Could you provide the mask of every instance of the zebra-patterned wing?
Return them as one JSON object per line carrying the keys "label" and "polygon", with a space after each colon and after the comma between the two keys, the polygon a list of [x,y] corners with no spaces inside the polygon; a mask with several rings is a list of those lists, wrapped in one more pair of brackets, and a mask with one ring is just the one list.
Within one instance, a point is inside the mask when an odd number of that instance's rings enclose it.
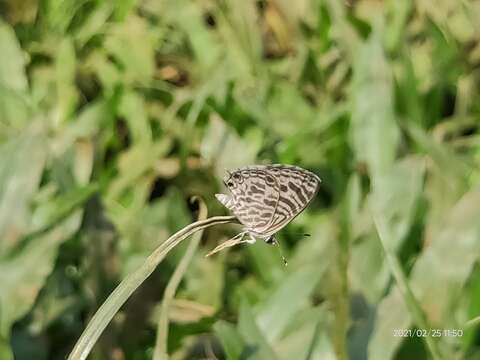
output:
{"label": "zebra-patterned wing", "polygon": [[304,210],[314,197],[318,191],[319,185],[321,181],[318,176],[308,171],[295,166],[285,165],[269,165],[266,170],[270,174],[275,177],[280,189],[280,194],[277,207],[272,220],[268,226],[261,231],[266,235],[272,235],[280,230]]}
{"label": "zebra-patterned wing", "polygon": [[219,202],[223,205],[228,209],[233,212],[235,211],[235,205],[234,201],[232,197],[224,194],[215,194],[215,196]]}
{"label": "zebra-patterned wing", "polygon": [[280,185],[273,175],[264,170],[264,167],[256,166],[237,169],[233,171],[224,179],[225,184],[229,189],[232,194],[231,198],[222,194],[216,194],[218,200],[225,206],[230,209],[247,230],[254,233],[261,234],[263,229],[268,227],[272,223],[280,194]]}

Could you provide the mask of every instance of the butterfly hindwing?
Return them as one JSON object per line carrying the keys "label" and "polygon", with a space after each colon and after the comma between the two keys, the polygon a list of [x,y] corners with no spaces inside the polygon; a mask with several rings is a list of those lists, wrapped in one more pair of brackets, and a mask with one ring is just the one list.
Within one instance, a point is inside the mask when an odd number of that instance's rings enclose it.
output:
{"label": "butterfly hindwing", "polygon": [[316,175],[310,172],[294,166],[282,165],[272,165],[267,168],[278,181],[280,188],[280,193],[278,205],[272,222],[268,228],[263,231],[267,234],[273,234],[277,232],[302,212],[311,201],[318,191],[320,180]]}

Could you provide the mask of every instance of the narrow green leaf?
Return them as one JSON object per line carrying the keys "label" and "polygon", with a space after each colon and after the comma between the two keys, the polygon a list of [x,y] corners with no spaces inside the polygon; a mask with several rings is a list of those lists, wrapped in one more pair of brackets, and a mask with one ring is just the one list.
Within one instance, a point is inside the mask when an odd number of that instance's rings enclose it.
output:
{"label": "narrow green leaf", "polygon": [[30,203],[34,194],[37,191],[44,168],[47,155],[47,144],[41,127],[37,123],[18,136],[1,145],[0,150],[0,239],[0,259],[13,249],[21,237],[29,231],[30,223]]}
{"label": "narrow green leaf", "polygon": [[221,321],[216,322],[213,328],[216,335],[219,339],[225,352],[227,359],[231,360],[240,359],[243,353],[246,348],[245,342],[243,338],[234,326],[224,321],[220,320]]}
{"label": "narrow green leaf", "polygon": [[323,275],[326,268],[325,266],[309,266],[300,269],[283,280],[270,296],[263,300],[255,309],[257,323],[269,343],[275,343],[280,337],[285,329],[295,316],[299,310],[308,305],[310,295]]}
{"label": "narrow green leaf", "polygon": [[253,313],[249,304],[245,301],[243,301],[240,306],[239,317],[237,328],[238,330],[245,340],[246,344],[246,354],[250,355],[249,359],[275,360],[277,358],[266,337],[266,333],[261,330],[257,324]]}
{"label": "narrow green leaf", "polygon": [[4,338],[8,336],[11,327],[13,323],[27,312],[33,304],[48,275],[52,271],[59,246],[65,241],[69,239],[78,228],[81,222],[81,212],[76,212],[47,232],[33,239],[18,253],[7,260],[0,261],[0,282],[2,285],[0,289],[0,331]]}
{"label": "narrow green leaf", "polygon": [[28,88],[28,84],[25,72],[26,58],[21,49],[14,32],[7,24],[0,20],[0,52],[2,55],[0,59],[0,87],[5,87],[13,91],[20,93],[26,92]]}
{"label": "narrow green leaf", "polygon": [[[461,328],[462,324],[456,318],[455,306],[462,295],[462,289],[469,276],[472,269],[480,254],[480,224],[477,220],[480,216],[480,189],[475,189],[466,194],[462,198],[445,216],[444,223],[433,236],[433,240],[417,260],[411,273],[409,282],[412,290],[422,306],[431,324],[437,328]],[[393,329],[408,329],[411,325],[411,321],[415,321],[415,325],[425,328],[424,324],[418,322],[406,305],[402,305],[403,300],[397,290],[392,290],[391,294],[380,303],[380,315],[388,312],[391,316],[377,316],[376,325],[369,349],[373,359],[387,359],[391,357],[403,338],[391,336]]]}
{"label": "narrow green leaf", "polygon": [[131,91],[128,91],[123,94],[119,107],[119,114],[125,118],[126,120],[133,143],[138,144],[147,144],[151,142],[152,138],[152,133],[147,114],[145,110],[146,105],[142,97]]}
{"label": "narrow green leaf", "polygon": [[359,47],[354,63],[351,93],[352,106],[351,113],[350,143],[354,151],[356,160],[366,164],[374,182],[377,176],[381,175],[387,171],[393,163],[396,156],[399,134],[394,114],[393,87],[392,75],[383,50],[378,28],[370,36],[368,40]]}
{"label": "narrow green leaf", "polygon": [[217,224],[233,223],[237,221],[234,216],[218,216],[193,223],[180,230],[169,238],[153,251],[151,255],[147,258],[141,266],[131,273],[121,282],[97,311],[77,342],[74,348],[67,359],[71,360],[85,360],[102,333],[113,317],[136,289],[144,282],[172,249],[189,236],[198,231]]}
{"label": "narrow green leaf", "polygon": [[389,234],[388,241],[392,241],[389,245],[392,250],[398,250],[409,230],[415,214],[415,209],[423,187],[423,179],[425,168],[425,161],[418,157],[407,157],[402,160],[394,164],[392,168],[385,174],[378,177],[375,183],[369,200],[372,208],[377,217],[381,217],[388,227]]}

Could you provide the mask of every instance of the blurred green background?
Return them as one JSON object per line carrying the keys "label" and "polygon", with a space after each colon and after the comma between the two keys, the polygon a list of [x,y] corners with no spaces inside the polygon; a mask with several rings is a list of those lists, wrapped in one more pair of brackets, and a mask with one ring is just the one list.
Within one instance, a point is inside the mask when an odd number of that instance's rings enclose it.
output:
{"label": "blurred green background", "polygon": [[[480,313],[480,36],[480,1],[339,0],[194,0],[1,0],[0,13],[0,359],[64,359],[99,306],[124,277],[138,267],[149,254],[171,234],[196,219],[197,213],[187,200],[194,194],[206,200],[210,216],[228,213],[212,195],[223,190],[221,180],[226,169],[253,163],[288,163],[312,170],[323,179],[321,190],[312,205],[278,236],[290,265],[284,267],[277,250],[263,243],[237,247],[205,259],[206,252],[238,232],[239,226],[225,225],[207,229],[170,307],[168,351],[172,359],[431,359],[479,359],[480,337],[476,320]],[[93,350],[91,359],[152,359],[164,289],[189,241],[176,248],[117,314]],[[422,336],[397,336],[396,329],[423,329],[416,319],[423,318],[430,327],[442,330],[441,336],[430,337],[437,356]],[[406,301],[391,271],[401,267],[418,302]],[[398,259],[400,267],[393,267],[386,254]],[[383,247],[374,222],[384,231]],[[415,303],[422,309],[420,317],[414,312]]]}

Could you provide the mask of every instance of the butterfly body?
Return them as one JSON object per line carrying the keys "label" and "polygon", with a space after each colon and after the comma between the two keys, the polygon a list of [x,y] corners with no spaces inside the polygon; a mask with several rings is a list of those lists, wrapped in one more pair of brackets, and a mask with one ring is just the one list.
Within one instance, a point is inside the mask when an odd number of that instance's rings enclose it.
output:
{"label": "butterfly body", "polygon": [[319,177],[311,172],[296,166],[290,165],[275,164],[273,165],[256,165],[240,168],[230,171],[224,179],[224,183],[232,195],[216,194],[217,199],[235,215],[244,226],[244,232],[238,235],[249,235],[251,243],[257,238],[263,239],[268,243],[276,243],[274,235],[303,211],[316,195],[321,181]]}

